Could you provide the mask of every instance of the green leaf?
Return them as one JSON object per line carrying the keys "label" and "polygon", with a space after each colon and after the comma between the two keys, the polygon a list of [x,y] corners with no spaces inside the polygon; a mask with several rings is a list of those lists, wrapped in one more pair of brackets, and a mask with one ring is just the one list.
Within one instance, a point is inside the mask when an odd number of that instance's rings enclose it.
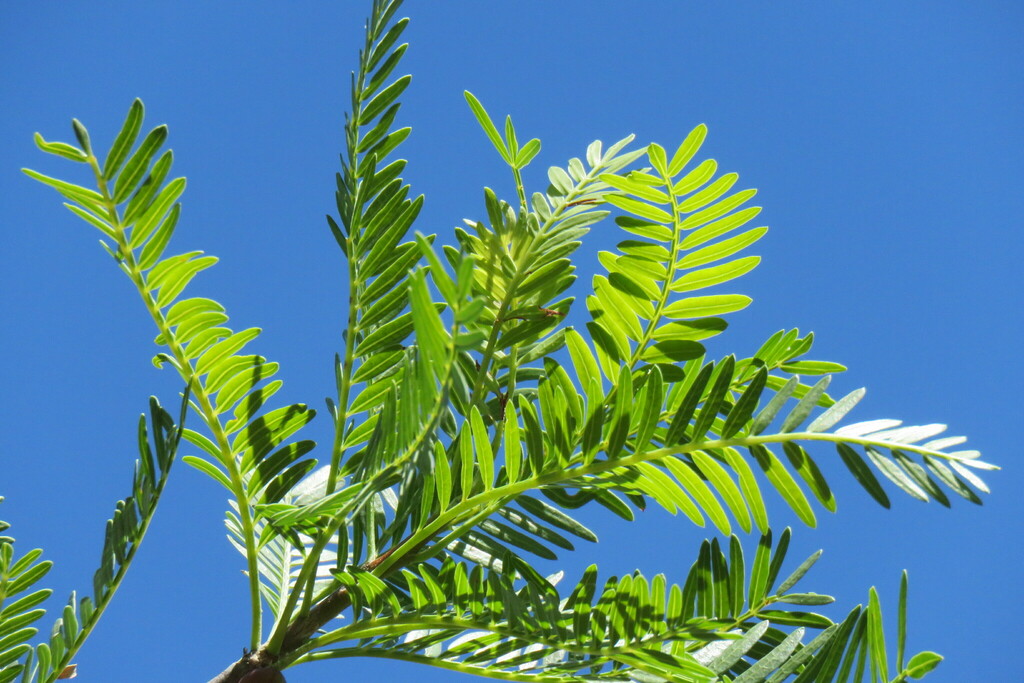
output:
{"label": "green leaf", "polygon": [[195,456],[184,456],[181,460],[185,463],[210,477],[222,485],[226,489],[234,494],[234,490],[226,474],[220,469],[211,463]]}
{"label": "green leaf", "polygon": [[[382,86],[385,81],[400,61],[404,53],[408,47],[408,43],[397,46],[380,65],[369,80],[360,96],[360,100],[363,101]],[[375,55],[384,54],[377,46],[373,51]]]}
{"label": "green leaf", "polygon": [[433,447],[433,471],[435,478],[435,483],[439,512],[445,511],[448,507],[451,499],[452,485],[452,476],[451,469],[447,454],[443,446],[439,441],[435,441]]}
{"label": "green leaf", "polygon": [[162,255],[172,235],[180,214],[180,204],[175,204],[142,250],[138,260],[139,270],[146,270],[154,266]]}
{"label": "green leaf", "polygon": [[651,363],[665,363],[670,364],[687,361],[701,357],[705,352],[705,347],[698,342],[686,340],[667,339],[669,340],[660,341],[646,348],[641,355],[641,359]]}
{"label": "green leaf", "polygon": [[716,367],[716,377],[708,394],[705,402],[701,408],[693,426],[690,436],[692,441],[698,441],[704,439],[707,431],[711,428],[729,391],[729,387],[732,381],[734,368],[734,357],[730,355]]}
{"label": "green leaf", "polygon": [[138,137],[144,117],[144,107],[142,101],[136,97],[132,104],[120,131],[116,137],[104,162],[102,174],[104,179],[108,181],[117,173]]}
{"label": "green leaf", "polygon": [[398,98],[411,81],[412,77],[409,74],[400,78],[376,95],[359,113],[359,126],[367,125]]}
{"label": "green leaf", "polygon": [[800,581],[803,577],[816,562],[820,557],[823,551],[819,550],[814,553],[798,566],[779,586],[775,593],[777,597],[785,594]]}
{"label": "green leaf", "polygon": [[368,335],[357,345],[354,355],[358,357],[364,357],[397,344],[407,337],[413,328],[413,320],[411,312],[402,315],[376,329]]}
{"label": "green leaf", "polygon": [[511,156],[514,158],[518,155],[519,147],[517,138],[512,120],[510,115],[507,115],[505,122],[505,137],[506,147],[509,151]]}
{"label": "green leaf", "polygon": [[494,454],[491,447],[489,434],[477,407],[473,405],[470,412],[470,424],[472,431],[474,449],[476,456],[476,467],[485,490],[490,490],[494,484]]}
{"label": "green leaf", "polygon": [[855,390],[849,394],[840,399],[828,409],[814,420],[806,428],[806,432],[821,432],[828,429],[840,421],[862,399],[867,389],[861,388]]}
{"label": "green leaf", "polygon": [[581,385],[588,394],[589,401],[599,400],[600,395],[589,395],[591,383],[596,381],[600,387],[600,370],[596,360],[584,338],[574,328],[568,328],[566,332],[565,338],[568,351],[574,368]]}
{"label": "green leaf", "polygon": [[610,194],[605,196],[605,201],[623,210],[636,215],[642,218],[659,223],[669,223],[673,222],[672,215],[661,209],[636,199],[625,196]]}
{"label": "green leaf", "polygon": [[700,368],[697,373],[688,367],[687,377],[693,379],[678,406],[665,436],[665,445],[675,445],[681,441],[697,407],[712,376],[714,369],[713,364],[709,363]]}
{"label": "green leaf", "polygon": [[[373,70],[384,56],[391,48],[409,23],[409,18],[402,18],[395,22],[395,23],[373,47],[367,59],[366,66],[366,70]],[[391,2],[384,14],[380,15],[380,25],[383,26],[388,21],[390,16],[398,8],[399,2]]]}
{"label": "green leaf", "polygon": [[648,158],[651,162],[652,166],[663,176],[668,176],[668,164],[664,148],[655,143],[651,143],[647,149]]}
{"label": "green leaf", "polygon": [[740,488],[746,500],[758,530],[765,534],[769,529],[769,525],[766,508],[755,477],[752,468],[737,450],[732,448],[724,448],[723,452],[727,463],[738,475]]}
{"label": "green leaf", "polygon": [[146,241],[164,218],[166,214],[184,191],[186,187],[186,179],[182,177],[174,180],[164,187],[143,214],[139,216],[132,232],[129,247],[135,249]]}
{"label": "green leaf", "polygon": [[698,341],[718,335],[728,327],[728,323],[723,318],[709,317],[686,321],[673,321],[656,328],[652,334],[653,338],[659,340],[689,340]]}
{"label": "green leaf", "polygon": [[868,457],[884,476],[913,497],[924,502],[928,501],[927,493],[903,470],[894,462],[878,451],[870,447],[866,447],[865,451]]}
{"label": "green leaf", "polygon": [[922,651],[913,656],[908,664],[906,669],[907,673],[910,678],[919,679],[932,671],[940,664],[943,659],[942,655],[929,651]]}
{"label": "green leaf", "polygon": [[791,464],[811,490],[820,503],[829,511],[836,512],[836,501],[823,475],[817,465],[804,448],[795,442],[783,442],[783,448]]}
{"label": "green leaf", "polygon": [[785,663],[799,646],[804,633],[804,627],[799,627],[791,633],[776,647],[761,658],[739,676],[733,679],[733,683],[761,683],[771,672]]}
{"label": "green leaf", "polygon": [[196,275],[203,270],[212,266],[219,260],[215,257],[209,256],[192,259],[182,259],[163,273],[164,277],[152,277],[147,284],[153,289],[159,289],[156,299],[158,308],[166,307],[176,298]]}
{"label": "green leaf", "polygon": [[[731,214],[695,230],[683,240],[681,247],[685,250],[689,250],[715,239],[747,223],[758,215],[762,209],[758,207],[750,207]],[[683,222],[682,227],[686,227],[689,222],[695,221],[705,215],[705,211],[701,211]]]}
{"label": "green leaf", "polygon": [[668,305],[663,312],[666,317],[680,319],[691,319],[725,314],[737,311],[747,307],[753,301],[750,297],[743,295],[714,295],[710,296],[691,297]]}
{"label": "green leaf", "polygon": [[613,174],[603,174],[599,176],[600,180],[617,190],[634,196],[640,199],[660,204],[665,204],[669,203],[670,199],[667,194],[648,185],[627,176],[621,176]]}
{"label": "green leaf", "polygon": [[672,188],[672,193],[678,197],[689,193],[709,180],[717,170],[717,162],[711,158],[703,162],[693,169],[685,176],[676,182]]}
{"label": "green leaf", "polygon": [[805,360],[803,361],[795,361],[783,364],[780,368],[786,372],[795,374],[816,375],[821,375],[845,371],[847,367],[837,363],[822,361]]}
{"label": "green leaf", "polygon": [[900,588],[898,605],[897,626],[897,655],[896,666],[898,670],[902,671],[904,667],[907,630],[907,600],[908,578],[907,571],[903,570],[901,576]]}
{"label": "green leaf", "polygon": [[88,155],[92,155],[92,150],[90,138],[86,128],[77,118],[73,118],[72,123],[73,131],[81,147]]}
{"label": "green leaf", "polygon": [[685,166],[695,155],[705,140],[707,133],[707,128],[705,124],[700,124],[691,131],[677,149],[668,165],[668,175],[675,176],[679,174]]}
{"label": "green leaf", "polygon": [[592,542],[598,542],[597,536],[588,528],[562,511],[540,500],[527,495],[521,495],[515,499],[519,505],[543,521],[585,540]]}
{"label": "green leaf", "polygon": [[514,166],[518,169],[522,169],[526,167],[541,150],[541,141],[535,138],[528,141],[519,151],[514,161]]}
{"label": "green leaf", "polygon": [[138,182],[144,175],[153,157],[167,138],[168,130],[166,124],[153,128],[126,163],[124,169],[115,180],[113,200],[117,204],[123,202],[135,188]]}
{"label": "green leaf", "polygon": [[842,460],[856,480],[879,504],[886,508],[890,508],[890,501],[884,490],[861,456],[852,448],[848,445],[843,443],[837,443],[836,447]]}
{"label": "green leaf", "polygon": [[514,165],[514,160],[510,152],[507,148],[493,122],[482,105],[477,98],[468,91],[464,91],[464,96],[472,111],[477,121],[500,155],[508,164]]}
{"label": "green leaf", "polygon": [[816,526],[815,516],[806,497],[796,482],[776,456],[765,447],[758,445],[752,445],[750,451],[772,484],[791,508],[803,522],[812,528]]}
{"label": "green leaf", "polygon": [[671,284],[670,289],[676,292],[692,291],[712,286],[726,282],[741,276],[754,269],[760,263],[760,256],[747,256],[716,266],[687,273]]}
{"label": "green leaf", "polygon": [[[727,535],[731,533],[731,526],[722,506],[714,496],[710,489],[696,473],[690,465],[677,458],[669,457],[663,460],[665,465],[685,490],[694,497],[701,510],[708,515],[720,532]],[[687,512],[687,508],[683,508],[684,513],[688,514],[692,521],[700,526],[704,526],[703,517],[696,511]]]}
{"label": "green leaf", "polygon": [[904,453],[898,450],[891,450],[892,455],[899,467],[903,469],[910,477],[913,481],[919,485],[930,497],[946,507],[950,507],[950,502],[948,498],[942,490],[928,475],[925,469]]}
{"label": "green leaf", "polygon": [[21,169],[25,174],[32,178],[52,187],[65,197],[81,204],[97,213],[105,213],[102,195],[92,190],[46,176],[30,169]]}
{"label": "green leaf", "polygon": [[733,186],[738,178],[738,174],[734,173],[729,173],[722,176],[707,187],[679,203],[678,208],[680,212],[689,213],[702,208],[719,198]]}
{"label": "green leaf", "polygon": [[753,189],[748,189],[729,196],[688,216],[679,226],[684,230],[690,230],[706,224],[728,214],[755,196],[758,192]]}
{"label": "green leaf", "polygon": [[608,457],[613,459],[618,457],[629,433],[630,418],[633,401],[632,380],[630,368],[624,364],[620,370],[612,411],[607,432],[606,450]]}
{"label": "green leaf", "polygon": [[146,178],[134,193],[124,209],[122,222],[126,225],[132,224],[144,213],[149,209],[154,198],[168,174],[173,163],[173,150],[167,150],[154,162]]}
{"label": "green leaf", "polygon": [[806,419],[817,404],[819,399],[827,388],[831,380],[831,376],[827,375],[817,382],[804,396],[792,410],[783,422],[779,432],[786,433],[791,432],[797,429]]}
{"label": "green leaf", "polygon": [[661,224],[645,220],[642,220],[632,216],[619,216],[615,218],[615,223],[620,227],[626,231],[643,237],[656,240],[660,242],[671,242],[674,238],[674,234],[672,230]]}
{"label": "green leaf", "polygon": [[889,681],[888,666],[880,602],[876,590],[873,586],[869,591],[869,600],[867,612],[867,639],[872,671],[877,671],[882,681]]}
{"label": "green leaf", "polygon": [[276,409],[256,419],[237,434],[232,442],[232,453],[243,454],[242,467],[246,470],[248,462],[257,463],[267,454],[312,419],[315,415],[315,411],[309,409],[303,404],[295,404]]}
{"label": "green leaf", "polygon": [[762,638],[770,625],[768,621],[759,621],[737,640],[733,641],[713,660],[709,663],[709,667],[717,674],[723,674],[744,657]]}
{"label": "green leaf", "polygon": [[730,256],[753,244],[767,233],[768,228],[760,227],[749,230],[734,237],[688,253],[677,263],[677,267],[682,269],[698,267]]}
{"label": "green leaf", "polygon": [[723,499],[744,532],[750,533],[751,528],[751,520],[750,513],[744,501],[740,490],[728,475],[723,467],[713,458],[702,451],[696,451],[691,454],[694,463],[706,479],[712,483]]}
{"label": "green leaf", "polygon": [[746,426],[758,404],[759,399],[767,380],[767,370],[761,368],[739,398],[729,413],[721,432],[721,438],[729,439]]}
{"label": "green leaf", "polygon": [[788,593],[783,595],[779,595],[774,602],[796,605],[809,606],[820,606],[834,603],[835,599],[831,596],[814,593]]}
{"label": "green leaf", "polygon": [[38,132],[34,134],[34,142],[42,151],[60,156],[76,162],[87,162],[88,156],[86,153],[70,144],[59,142],[47,142]]}
{"label": "green leaf", "polygon": [[[256,338],[261,332],[260,328],[249,328],[232,334],[215,343],[202,353],[195,365],[195,371],[197,375],[206,374],[223,360],[237,353],[249,342]],[[215,305],[220,306],[215,302],[210,302]]]}
{"label": "green leaf", "polygon": [[956,493],[973,503],[977,504],[981,504],[981,499],[959,478],[944,464],[937,459],[926,454],[923,458],[925,465],[936,477],[950,488]]}
{"label": "green leaf", "polygon": [[109,223],[90,212],[74,204],[64,202],[64,206],[81,218],[95,227],[105,234],[105,235],[113,240],[117,241],[117,235],[116,231]]}
{"label": "green leaf", "polygon": [[504,451],[506,473],[509,483],[518,482],[522,471],[522,446],[520,439],[518,416],[513,403],[508,403],[505,410],[504,431]]}

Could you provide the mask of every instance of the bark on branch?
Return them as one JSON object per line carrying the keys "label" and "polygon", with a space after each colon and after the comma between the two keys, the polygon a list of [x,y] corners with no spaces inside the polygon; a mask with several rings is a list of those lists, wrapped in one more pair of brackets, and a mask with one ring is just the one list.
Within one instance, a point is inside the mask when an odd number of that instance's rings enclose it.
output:
{"label": "bark on branch", "polygon": [[[306,644],[313,635],[351,605],[351,600],[346,588],[339,588],[313,606],[307,615],[289,625],[281,649],[281,656],[285,656]],[[254,653],[247,653],[207,683],[286,683],[278,670],[272,668],[273,662],[278,658],[262,649]],[[394,547],[360,566],[363,571],[373,571],[394,553]],[[408,551],[408,556],[414,556],[427,541],[424,541]],[[281,678],[271,678],[271,672]],[[399,562],[392,569],[396,568],[403,563]]]}

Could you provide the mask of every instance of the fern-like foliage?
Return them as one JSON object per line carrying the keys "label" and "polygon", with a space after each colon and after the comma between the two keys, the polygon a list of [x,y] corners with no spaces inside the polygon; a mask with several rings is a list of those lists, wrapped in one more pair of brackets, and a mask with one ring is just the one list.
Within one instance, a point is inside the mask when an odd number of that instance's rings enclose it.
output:
{"label": "fern-like foliage", "polygon": [[[334,572],[352,598],[352,621],[312,640],[290,663],[359,656],[368,656],[416,662],[460,672],[518,681],[611,680],[711,682],[723,679],[751,683],[795,677],[795,681],[858,681],[869,661],[872,668],[888,669],[877,593],[872,588],[867,607],[857,606],[839,623],[807,609],[834,602],[830,596],[793,590],[822,553],[816,552],[781,579],[791,533],[787,528],[773,547],[771,532],[762,535],[748,571],[740,538],[732,536],[726,551],[716,539],[704,542],[684,584],[670,584],[663,574],[648,579],[638,572],[598,582],[597,566],[591,566],[564,597],[556,590],[562,576],[542,578],[526,564],[500,570],[468,567],[449,558],[438,565],[413,565],[384,580],[360,568]],[[906,574],[901,585],[898,669],[903,675],[918,674],[938,663],[938,656],[924,651],[904,665]]]}
{"label": "fern-like foliage", "polygon": [[[139,458],[135,463],[131,495],[116,503],[112,517],[107,521],[100,564],[93,577],[93,596],[80,598],[73,592],[51,630],[49,640],[33,647],[30,642],[39,631],[34,624],[46,614],[42,605],[53,592],[36,586],[53,564],[49,561],[39,561],[43,550],[35,549],[15,560],[13,537],[0,537],[0,681],[20,681],[24,683],[51,683],[55,680],[74,677],[74,657],[94,629],[126,575],[152,520],[175,458],[182,433],[188,397],[186,393],[177,425],[155,397],[150,398],[148,423],[145,415],[140,416],[138,427]],[[0,532],[9,526],[0,522]]]}
{"label": "fern-like foliage", "polygon": [[[105,234],[104,247],[134,284],[158,329],[156,364],[172,366],[187,384],[202,428],[181,433],[201,453],[183,458],[229,491],[228,539],[245,557],[251,606],[248,653],[212,680],[234,683],[256,670],[350,656],[391,657],[510,681],[812,681],[901,680],[929,672],[940,659],[927,651],[905,662],[906,580],[902,584],[895,660],[888,656],[877,593],[838,622],[811,610],[832,598],[792,590],[818,555],[779,581],[790,537],[788,528],[774,543],[767,496],[778,495],[808,527],[816,524],[815,504],[834,512],[836,499],[812,452],[814,442],[828,442],[868,494],[888,508],[884,479],[915,498],[950,505],[948,491],[978,504],[986,486],[977,473],[993,468],[939,425],[905,426],[893,419],[839,425],[865,394],[862,388],[837,399],[827,393],[830,377],[844,366],[810,358],[814,335],[779,330],[748,357],[710,358],[703,342],[727,330],[726,318],[752,302],[730,288],[760,260],[748,252],[768,229],[749,225],[758,215],[753,189],[735,190],[739,177],[698,156],[708,130],[698,125],[671,153],[657,144],[631,148],[632,136],[606,147],[598,140],[565,166],[551,167],[545,191],[527,191],[522,172],[542,150],[537,138],[521,144],[510,116],[500,131],[481,102],[467,91],[468,107],[513,175],[517,197],[507,202],[485,187],[479,217],[455,229],[453,245],[412,230],[423,203],[401,179],[407,162],[392,157],[411,130],[395,126],[409,76],[395,76],[407,46],[399,40],[409,20],[396,18],[399,0],[374,0],[353,82],[336,195],[337,216],[326,219],[348,268],[347,325],[333,367],[338,393],[326,401],[335,432],[323,465],[317,469],[311,440],[289,441],[314,415],[302,403],[266,411],[264,405],[281,388],[277,364],[243,351],[260,330],[231,331],[224,308],[209,298],[180,298],[193,276],[216,261],[198,251],[163,256],[179,218],[184,179],[168,180],[172,153],[157,154],[167,135],[162,125],[140,139],[143,109],[137,101],[103,162],[94,154],[85,128],[74,122],[78,146],[36,139],[42,150],[88,165],[96,180],[96,190],[26,171],[70,199],[69,209]],[[564,595],[535,569],[533,558],[553,559],[598,536],[577,519],[575,510],[592,501],[627,519],[650,501],[730,539],[706,541],[682,584],[636,573],[599,581],[593,567]],[[565,325],[576,280],[572,256],[590,229],[613,216],[625,239],[598,257],[603,269],[583,292],[588,320],[580,331]],[[16,563],[7,549],[4,561],[19,577],[45,571],[32,553]],[[761,539],[748,566],[739,536],[757,529]],[[59,633],[76,634],[75,615],[89,609],[73,602]],[[44,669],[56,672],[60,636],[50,644]],[[17,612],[26,625],[35,618],[31,599]]]}
{"label": "fern-like foliage", "polygon": [[191,389],[191,405],[208,433],[187,429],[183,437],[203,451],[204,457],[185,456],[183,460],[221,483],[238,503],[248,564],[253,619],[252,646],[259,645],[261,607],[257,566],[258,546],[255,505],[273,503],[315,467],[315,461],[302,459],[312,449],[312,442],[283,443],[316,414],[301,403],[264,412],[264,404],[282,387],[281,380],[271,380],[279,365],[255,354],[244,353],[245,346],[259,335],[257,327],[235,332],[224,325],[229,319],[222,306],[210,298],[180,296],[196,275],[218,260],[199,251],[163,256],[181,216],[178,200],[187,185],[183,177],[167,181],[173,157],[170,149],[157,156],[167,136],[167,126],[155,127],[139,141],[145,107],[136,99],[103,162],[95,155],[86,128],[76,120],[73,127],[80,147],[35,138],[40,149],[88,165],[95,179],[98,190],[88,189],[26,169],[28,175],[51,186],[71,201],[65,206],[104,234],[103,246],[134,285],[159,332],[154,342],[167,349],[154,357],[156,366],[171,365]]}

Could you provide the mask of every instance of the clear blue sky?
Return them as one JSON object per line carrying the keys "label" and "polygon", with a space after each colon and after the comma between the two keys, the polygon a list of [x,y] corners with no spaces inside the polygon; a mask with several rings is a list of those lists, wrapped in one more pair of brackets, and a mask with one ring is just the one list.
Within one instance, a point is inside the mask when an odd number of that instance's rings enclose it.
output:
{"label": "clear blue sky", "polygon": [[[1019,676],[1022,481],[1018,445],[1022,284],[1024,8],[1016,1],[811,3],[805,2],[490,2],[410,0],[402,10],[412,17],[404,68],[415,75],[400,120],[413,126],[406,179],[427,198],[417,229],[446,237],[461,217],[482,215],[482,185],[510,194],[510,180],[463,103],[462,89],[472,90],[495,115],[511,112],[521,133],[545,144],[530,180],[538,190],[544,168],[581,154],[592,139],[616,140],[629,132],[672,148],[698,122],[711,128],[704,152],[757,189],[771,233],[757,246],[764,263],[735,288],[755,298],[713,349],[747,356],[774,330],[794,326],[817,332],[816,357],[846,363],[851,371],[835,379],[836,394],[864,385],[870,390],[853,417],[946,423],[1005,469],[988,477],[993,491],[980,509],[958,499],[951,511],[895,494],[893,510],[881,510],[854,484],[828,448],[818,452],[840,500],[836,516],[821,511],[819,529],[806,529],[779,508],[774,519],[795,523],[794,559],[826,549],[804,587],[838,596],[837,617],[878,585],[892,614],[900,569],[911,572],[911,650],[935,649],[948,657],[930,682],[1007,681]],[[177,173],[190,178],[175,249],[203,249],[223,260],[190,290],[223,301],[237,328],[263,326],[259,352],[283,364],[284,398],[317,406],[332,392],[331,358],[341,344],[343,294],[340,256],[322,217],[333,209],[333,185],[348,83],[369,2],[5,2],[0,9],[0,289],[2,407],[0,509],[23,549],[39,545],[58,564],[48,579],[59,595],[89,586],[111,504],[128,493],[136,417],[152,392],[172,403],[177,384],[150,364],[155,332],[129,284],[96,244],[96,233],[62,208],[56,194],[22,176],[20,166],[66,176],[73,165],[37,152],[30,136],[69,140],[72,115],[86,122],[100,148],[108,145],[133,97],[145,99],[149,124],[169,123]],[[79,661],[83,681],[204,681],[240,655],[248,629],[241,557],[224,540],[222,490],[191,469],[179,466],[132,575]],[[601,543],[565,559],[571,575],[597,557],[608,574],[640,569],[683,579],[705,531],[651,509],[632,526],[595,513]],[[374,661],[351,661],[289,671],[290,683],[381,677],[391,680],[456,681],[457,674]],[[599,226],[580,253],[582,273],[596,272],[596,252],[622,239],[613,226]],[[310,428],[322,438],[328,431],[322,419]]]}

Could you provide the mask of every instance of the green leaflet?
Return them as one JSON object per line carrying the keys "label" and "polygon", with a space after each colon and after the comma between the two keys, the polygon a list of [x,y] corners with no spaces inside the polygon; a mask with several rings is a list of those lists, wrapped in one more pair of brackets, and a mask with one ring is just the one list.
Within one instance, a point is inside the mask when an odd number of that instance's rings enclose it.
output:
{"label": "green leaflet", "polygon": [[82,150],[69,144],[60,142],[47,142],[38,132],[34,134],[34,142],[42,151],[60,156],[76,162],[86,162],[89,156]]}
{"label": "green leaflet", "polygon": [[700,124],[690,132],[677,149],[668,165],[667,174],[671,176],[675,176],[679,174],[686,165],[695,155],[699,149],[707,135],[707,128],[705,124]]}
{"label": "green leaflet", "polygon": [[488,114],[477,98],[467,91],[464,91],[464,95],[475,117],[488,138],[492,143],[499,154],[511,166],[514,162],[512,155]]}
{"label": "green leaflet", "polygon": [[672,291],[681,292],[697,290],[723,283],[741,276],[749,272],[760,263],[760,257],[754,256],[748,256],[717,266],[689,272],[672,283],[671,287]]}
{"label": "green leaflet", "polygon": [[790,474],[774,454],[762,446],[753,446],[750,451],[772,484],[787,503],[804,523],[812,527],[816,526],[816,520],[813,512],[804,494]]}

